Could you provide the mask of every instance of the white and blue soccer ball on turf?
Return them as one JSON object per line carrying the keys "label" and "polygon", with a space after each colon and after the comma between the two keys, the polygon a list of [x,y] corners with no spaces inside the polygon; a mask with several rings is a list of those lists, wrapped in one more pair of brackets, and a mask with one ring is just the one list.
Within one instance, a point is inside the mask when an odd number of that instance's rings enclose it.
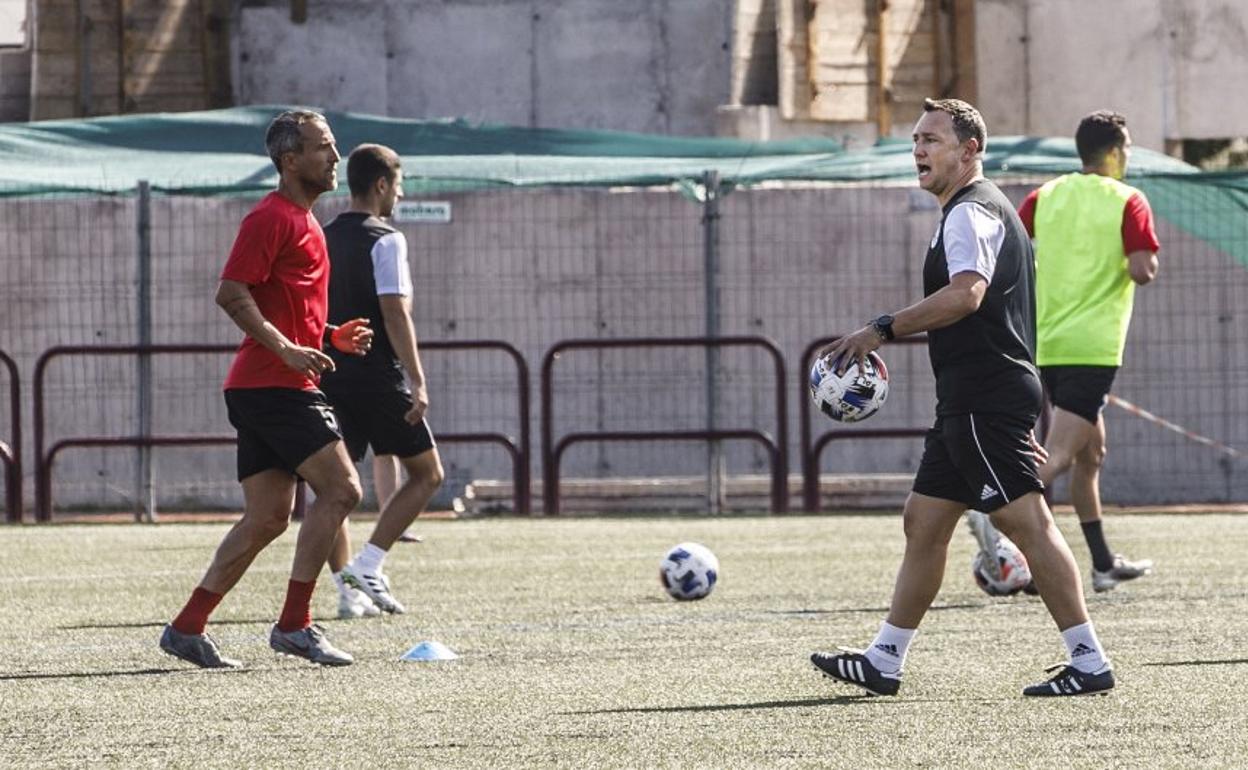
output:
{"label": "white and blue soccer ball on turf", "polygon": [[889,375],[882,358],[874,352],[867,355],[866,366],[861,370],[856,361],[847,367],[844,372],[837,374],[836,370],[839,358],[833,360],[825,356],[816,360],[810,373],[810,392],[815,405],[826,415],[836,421],[850,423],[864,420],[877,412],[884,405],[889,389]]}
{"label": "white and blue soccer ball on turf", "polygon": [[691,542],[684,542],[672,547],[665,556],[660,565],[660,579],[667,593],[677,600],[695,600],[704,598],[711,593],[718,579],[719,573],[719,563],[714,554],[703,545]]}

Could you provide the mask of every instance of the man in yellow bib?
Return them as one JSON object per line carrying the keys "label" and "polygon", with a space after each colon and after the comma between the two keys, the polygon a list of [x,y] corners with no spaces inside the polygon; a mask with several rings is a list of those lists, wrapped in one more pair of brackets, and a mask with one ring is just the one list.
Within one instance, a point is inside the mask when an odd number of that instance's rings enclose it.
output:
{"label": "man in yellow bib", "polygon": [[1106,452],[1106,434],[1102,411],[1123,356],[1136,285],[1149,284],[1157,275],[1159,246],[1149,205],[1142,193],[1123,182],[1132,144],[1124,116],[1103,109],[1084,116],[1075,134],[1083,170],[1054,179],[1030,194],[1018,212],[1034,243],[1036,258],[1037,362],[1048,397],[1055,408],[1046,444],[1050,459],[1038,469],[1046,488],[1055,478],[1070,469],[1070,494],[1093,560],[1092,582],[1095,592],[1111,591],[1118,583],[1148,574],[1152,568],[1151,560],[1130,561],[1110,551],[1102,530],[1099,474]]}

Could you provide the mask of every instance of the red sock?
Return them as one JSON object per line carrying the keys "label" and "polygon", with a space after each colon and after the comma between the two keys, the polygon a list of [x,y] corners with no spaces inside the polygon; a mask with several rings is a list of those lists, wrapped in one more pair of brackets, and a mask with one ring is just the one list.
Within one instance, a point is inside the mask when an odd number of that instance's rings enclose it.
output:
{"label": "red sock", "polygon": [[288,584],[288,591],[283,609],[277,625],[279,629],[284,632],[298,631],[311,625],[310,603],[315,586],[315,581],[303,582],[291,579]]}
{"label": "red sock", "polygon": [[171,624],[179,633],[196,635],[204,632],[208,618],[223,598],[223,594],[214,593],[198,586],[193,592],[188,602]]}

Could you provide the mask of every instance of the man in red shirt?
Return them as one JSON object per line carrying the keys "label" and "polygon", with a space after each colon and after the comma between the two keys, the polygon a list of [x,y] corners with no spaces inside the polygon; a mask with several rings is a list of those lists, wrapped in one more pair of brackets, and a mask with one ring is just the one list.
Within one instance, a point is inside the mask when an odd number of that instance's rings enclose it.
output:
{"label": "man in red shirt", "polygon": [[325,117],[310,111],[287,111],[274,118],[266,134],[266,148],[280,175],[279,188],[262,199],[244,219],[221,277],[215,300],[246,335],[223,384],[229,419],[238,431],[238,476],[244,490],[244,513],[220,544],[206,573],[184,608],[163,631],[159,646],[167,653],[206,668],[239,667],[241,663],[221,656],[215,642],[204,632],[208,617],[261,551],[288,527],[298,478],[306,479],[317,497],[300,528],[284,608],[270,635],[270,646],[278,652],[298,656],[323,665],[348,665],[353,657],[333,646],[310,620],[310,602],[316,580],[327,559],[342,521],[361,499],[359,478],[348,456],[333,411],[317,387],[321,374],[335,365],[322,349],[325,339],[342,352],[362,355],[370,348],[372,333],[365,319],[355,319],[338,327],[327,327],[328,254],[322,230],[310,210],[318,196],[337,187],[336,169],[340,156]]}

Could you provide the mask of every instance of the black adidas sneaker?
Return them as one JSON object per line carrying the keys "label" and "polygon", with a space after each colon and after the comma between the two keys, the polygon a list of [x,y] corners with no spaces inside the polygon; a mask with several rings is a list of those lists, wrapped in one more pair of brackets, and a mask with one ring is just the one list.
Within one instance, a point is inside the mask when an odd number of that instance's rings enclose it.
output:
{"label": "black adidas sneaker", "polygon": [[1058,664],[1047,668],[1046,672],[1059,671],[1049,680],[1026,687],[1023,691],[1023,696],[1051,697],[1105,694],[1116,686],[1112,670],[1107,667],[1097,673],[1085,673],[1068,664]]}
{"label": "black adidas sneaker", "polygon": [[882,673],[869,661],[862,651],[841,648],[841,653],[816,652],[811,655],[811,663],[827,677],[860,687],[872,695],[885,696],[897,695],[901,682],[899,676],[889,676]]}

